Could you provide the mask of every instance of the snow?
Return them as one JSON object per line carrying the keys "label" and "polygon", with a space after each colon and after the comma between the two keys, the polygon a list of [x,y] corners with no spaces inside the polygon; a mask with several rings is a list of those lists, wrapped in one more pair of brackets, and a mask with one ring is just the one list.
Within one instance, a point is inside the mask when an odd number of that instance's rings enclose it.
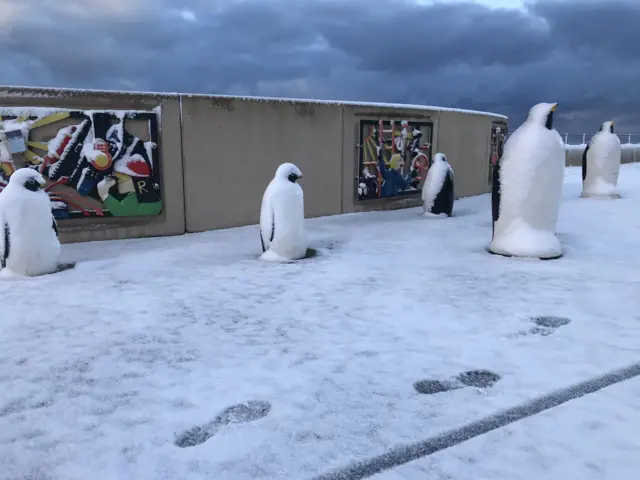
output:
{"label": "snow", "polygon": [[602,177],[598,176],[599,177],[594,178],[589,182],[588,187],[584,189],[581,195],[583,197],[614,198],[620,197],[618,190],[614,184],[605,181]]}
{"label": "snow", "polygon": [[561,137],[556,131],[545,128],[544,124],[552,104],[538,104],[531,108],[528,118],[513,134],[506,142],[500,164],[500,214],[495,224],[495,232],[490,248],[491,252],[503,255],[526,256],[541,258],[551,258],[560,256],[562,251],[560,242],[555,238],[555,234],[561,199],[565,169],[565,154]]}
{"label": "snow", "polygon": [[51,114],[64,109],[53,108],[47,107],[42,107],[22,106],[10,107],[0,106],[0,116],[5,117],[3,116],[28,117],[34,116],[37,118],[43,118]]}
{"label": "snow", "polygon": [[587,165],[586,176],[583,182],[583,186],[582,197],[615,197],[619,196],[616,186],[621,162],[621,144],[618,136],[611,132],[611,122],[605,122],[600,130],[591,140],[589,149],[586,155]]}
{"label": "snow", "polygon": [[199,94],[191,93],[165,92],[124,91],[112,90],[80,89],[45,88],[24,86],[12,86],[0,85],[0,90],[5,89],[2,93],[5,97],[17,98],[16,97],[42,98],[61,97],[86,94],[105,95],[112,95],[117,94],[153,97],[158,99],[176,97],[181,98],[200,98],[217,99],[240,100],[262,102],[297,103],[306,103],[325,106],[338,105],[361,107],[373,107],[393,109],[409,109],[436,112],[450,112],[484,116],[488,116],[497,119],[507,120],[506,116],[495,113],[455,108],[421,105],[369,102],[287,98],[271,97],[245,96]]}
{"label": "snow", "polygon": [[[30,191],[23,187],[28,180],[34,180],[44,187],[46,181],[39,172],[26,168],[20,168],[13,173],[7,187],[0,192],[0,225],[2,225],[2,241],[0,241],[0,252],[4,256],[7,247],[5,233],[5,228],[9,227],[9,254],[6,258],[6,269],[17,275],[34,276],[55,272],[61,252],[61,246],[57,236],[52,226],[53,221],[50,198],[44,190]],[[2,322],[5,318],[5,314],[8,310],[3,303],[2,310]],[[5,302],[8,296],[4,293],[2,297]]]}
{"label": "snow", "polygon": [[520,218],[516,218],[499,234],[497,233],[490,247],[492,252],[497,254],[510,256],[525,257],[532,257],[544,259],[557,257],[562,255],[562,244],[554,232],[534,228]]}
{"label": "snow", "polygon": [[83,144],[81,151],[81,155],[87,158],[88,162],[95,162],[98,157],[104,155],[102,151],[94,148],[94,144],[92,142],[88,142]]}
{"label": "snow", "polygon": [[[0,106],[0,116],[33,117],[37,119],[43,118],[54,113],[61,112],[69,112],[78,111],[81,109],[71,108],[20,106],[8,107]],[[153,112],[158,112],[158,106],[151,110],[108,109],[94,110],[80,110],[84,113],[89,116],[94,113],[108,113],[119,118],[123,118],[126,114],[137,114]],[[30,97],[37,97],[37,95],[15,95],[12,93],[4,92],[3,95],[11,97],[21,96]],[[35,119],[26,121],[29,125],[35,121]],[[31,87],[17,87],[20,88],[27,88],[31,89]],[[7,88],[0,85],[0,88]],[[43,97],[47,97],[45,94]]]}
{"label": "snow", "polygon": [[[49,169],[49,177],[54,176],[61,164],[61,158],[64,158],[74,146],[74,141],[81,133],[84,126],[88,120],[84,119],[81,123],[61,128],[57,133],[55,137],[48,141],[48,153],[58,160],[51,163]],[[61,154],[58,157],[57,151],[67,135],[71,135],[71,140],[66,145]]]}
{"label": "snow", "polygon": [[13,158],[7,147],[4,142],[0,140],[0,163],[13,163]]}
{"label": "snow", "polygon": [[629,479],[636,478],[640,462],[637,458],[638,446],[636,429],[640,421],[640,410],[637,406],[636,400],[640,394],[640,379],[635,378],[573,401],[472,440],[434,455],[373,476],[371,480],[400,480],[429,478],[455,480],[507,478],[511,480],[554,480]]}
{"label": "snow", "polygon": [[[47,478],[52,480],[101,479],[304,479],[465,424],[527,400],[637,361],[639,339],[638,256],[633,254],[640,240],[640,164],[622,165],[618,184],[623,197],[613,203],[581,198],[581,169],[568,168],[557,230],[567,253],[554,262],[526,261],[490,255],[484,250],[492,235],[489,195],[457,200],[457,216],[446,222],[424,222],[421,208],[338,216],[307,220],[311,247],[319,250],[316,257],[292,263],[261,262],[258,226],[175,237],[63,245],[63,261],[78,261],[77,268],[49,276],[0,282],[0,392],[0,479]],[[438,454],[428,461],[440,461],[454,480],[498,478],[494,470],[506,472],[505,478],[581,478],[590,460],[613,474],[605,478],[634,478],[623,467],[638,469],[640,440],[632,428],[638,420],[638,386],[629,382],[575,401]],[[472,369],[490,369],[503,377],[491,389],[463,388],[434,395],[418,395],[412,384],[421,379],[446,379]],[[270,403],[266,416],[244,423],[225,422],[227,407],[252,401]],[[194,426],[216,426],[218,432],[201,445],[178,448],[173,440]],[[556,329],[535,327],[529,317],[541,315],[567,316],[572,322]],[[575,476],[549,473],[534,447],[561,468],[575,466]]]}
{"label": "snow", "polygon": [[289,163],[283,163],[277,169],[273,178],[265,190],[261,204],[260,217],[261,238],[262,244],[267,250],[261,258],[268,261],[278,261],[297,260],[306,256],[308,248],[308,239],[306,221],[304,213],[304,193],[300,184],[296,182],[289,182],[288,177],[293,174],[302,179],[302,173],[296,165]]}
{"label": "snow", "polygon": [[444,155],[438,152],[434,157],[434,161],[428,171],[422,190],[423,207],[425,214],[429,214],[434,202],[444,183],[447,170],[450,168],[445,157],[444,161],[440,158]]}

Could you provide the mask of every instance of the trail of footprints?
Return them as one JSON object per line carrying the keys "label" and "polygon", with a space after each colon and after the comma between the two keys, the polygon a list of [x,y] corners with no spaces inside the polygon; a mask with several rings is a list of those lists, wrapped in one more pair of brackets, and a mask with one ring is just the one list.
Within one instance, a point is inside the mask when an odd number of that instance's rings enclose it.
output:
{"label": "trail of footprints", "polygon": [[[211,421],[203,425],[193,427],[185,431],[176,437],[174,443],[177,447],[184,448],[199,445],[205,442],[223,428],[233,424],[241,424],[256,421],[266,416],[271,411],[271,405],[268,401],[251,400],[245,403],[232,405],[223,410]],[[472,387],[484,389],[490,388],[500,380],[502,376],[488,370],[467,370],[448,380],[441,380],[427,379],[418,381],[413,384],[413,388],[420,394],[430,395],[468,387]],[[534,325],[529,331],[518,332],[518,336],[531,334],[545,336],[553,334],[557,329],[570,323],[570,319],[556,316],[538,316],[531,319]]]}
{"label": "trail of footprints", "polygon": [[[442,380],[426,379],[415,382],[413,386],[416,391],[421,394],[431,395],[449,391],[466,387],[489,388],[501,379],[501,376],[488,370],[474,370],[464,372],[449,380]],[[529,331],[521,331],[512,336],[536,335],[547,336],[553,334],[557,329],[567,325],[572,321],[568,318],[555,316],[538,316],[530,319],[534,325]]]}

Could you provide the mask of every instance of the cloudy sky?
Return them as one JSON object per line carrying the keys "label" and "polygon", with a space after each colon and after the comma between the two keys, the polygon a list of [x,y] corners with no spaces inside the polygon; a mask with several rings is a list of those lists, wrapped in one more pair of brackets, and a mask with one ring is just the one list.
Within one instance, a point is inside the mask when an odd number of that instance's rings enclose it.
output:
{"label": "cloudy sky", "polygon": [[593,132],[604,119],[615,118],[619,132],[640,133],[640,0],[444,0],[436,2],[428,0],[0,0],[0,43],[2,54],[0,84],[276,96],[429,104],[494,111],[510,115],[513,130],[532,104],[543,101],[560,103],[557,127],[561,132]]}

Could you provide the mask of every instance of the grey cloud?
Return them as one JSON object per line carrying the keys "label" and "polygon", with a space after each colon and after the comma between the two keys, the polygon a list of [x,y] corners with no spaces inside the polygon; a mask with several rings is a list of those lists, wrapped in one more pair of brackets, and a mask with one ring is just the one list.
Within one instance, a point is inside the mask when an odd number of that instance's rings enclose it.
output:
{"label": "grey cloud", "polygon": [[[472,3],[437,3],[425,6],[410,0],[389,0],[376,5],[369,0],[313,0],[185,1],[178,6],[173,0],[116,0],[109,9],[96,8],[105,2],[90,0],[74,9],[56,0],[4,0],[24,6],[21,14],[11,18],[11,33],[0,38],[5,55],[0,83],[35,85],[262,95],[432,104],[489,110],[509,114],[513,126],[520,122],[532,104],[541,101],[559,101],[558,129],[595,129],[604,117],[614,117],[640,132],[640,59],[634,50],[640,43],[640,2],[633,0],[541,0],[529,3],[527,11],[488,8]],[[177,14],[181,8],[194,12],[196,21],[185,21]]]}
{"label": "grey cloud", "polygon": [[596,52],[605,54],[611,58],[637,60],[640,41],[640,2],[636,0],[612,0],[598,1],[590,0],[554,1],[545,0],[531,5],[530,12],[547,20],[551,28],[551,37],[554,44],[567,46],[575,53],[581,51],[585,53]]}
{"label": "grey cloud", "polygon": [[371,2],[363,0],[354,7],[353,22],[336,21],[326,14],[318,26],[331,45],[360,59],[359,68],[386,71],[403,71],[409,73],[429,72],[448,64],[464,64],[476,66],[495,65],[515,66],[544,58],[553,50],[546,25],[538,19],[516,10],[493,10],[471,2],[463,3],[424,5],[399,1],[385,2],[382,14],[368,14]]}

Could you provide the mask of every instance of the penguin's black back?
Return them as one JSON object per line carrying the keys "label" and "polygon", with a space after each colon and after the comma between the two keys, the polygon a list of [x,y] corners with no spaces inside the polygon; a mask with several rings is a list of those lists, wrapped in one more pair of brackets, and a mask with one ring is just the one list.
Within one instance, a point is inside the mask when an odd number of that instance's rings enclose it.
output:
{"label": "penguin's black back", "polygon": [[10,244],[10,232],[9,227],[6,222],[3,227],[4,243],[4,250],[0,259],[0,263],[3,269],[6,267],[6,262],[10,254],[11,245]]}
{"label": "penguin's black back", "polygon": [[587,173],[587,153],[590,147],[590,144],[588,144],[583,153],[582,158],[582,180],[584,181],[586,177]]}
{"label": "penguin's black back", "polygon": [[492,178],[492,196],[491,200],[492,206],[492,238],[494,231],[495,223],[498,220],[500,212],[500,202],[501,194],[500,189],[501,187],[500,178],[501,158],[499,158],[495,165],[493,169]]}
{"label": "penguin's black back", "polygon": [[436,214],[444,213],[448,216],[452,215],[454,200],[454,183],[451,169],[448,169],[445,175],[443,184],[434,201],[431,213]]}

